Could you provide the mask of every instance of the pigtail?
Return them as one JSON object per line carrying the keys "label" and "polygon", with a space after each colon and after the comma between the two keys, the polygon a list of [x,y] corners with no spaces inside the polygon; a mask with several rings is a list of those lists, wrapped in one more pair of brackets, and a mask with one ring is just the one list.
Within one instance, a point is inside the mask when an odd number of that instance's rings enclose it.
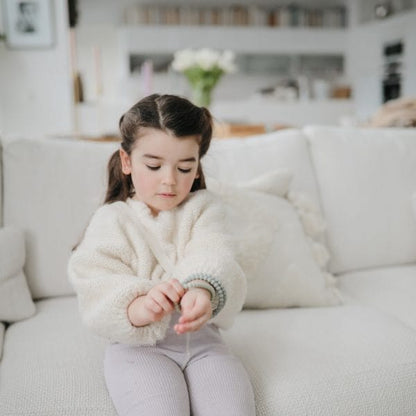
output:
{"label": "pigtail", "polygon": [[209,148],[211,142],[213,131],[213,120],[212,116],[210,112],[207,108],[203,107],[201,109],[201,140],[199,152],[199,157],[202,158],[207,152]]}
{"label": "pigtail", "polygon": [[132,196],[133,192],[132,191],[133,187],[130,175],[126,175],[122,172],[122,168],[120,155],[119,150],[114,152],[109,161],[107,169],[108,171],[108,185],[104,203],[110,203],[118,201],[124,201],[128,198]]}
{"label": "pigtail", "polygon": [[194,192],[198,190],[206,189],[206,182],[201,163],[201,159],[207,152],[209,148],[211,142],[213,129],[213,121],[212,116],[209,110],[204,107],[200,107],[200,123],[199,128],[200,132],[199,155],[198,176],[195,180],[191,188],[191,192]]}

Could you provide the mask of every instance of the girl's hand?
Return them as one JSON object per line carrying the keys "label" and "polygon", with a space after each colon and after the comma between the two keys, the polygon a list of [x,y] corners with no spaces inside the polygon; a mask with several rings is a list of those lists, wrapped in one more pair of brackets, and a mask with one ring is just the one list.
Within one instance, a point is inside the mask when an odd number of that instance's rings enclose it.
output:
{"label": "girl's hand", "polygon": [[188,332],[198,331],[212,316],[212,309],[210,297],[211,297],[210,292],[202,288],[190,288],[183,296],[180,304],[182,314],[178,322],[174,327],[176,333],[181,334]]}
{"label": "girl's hand", "polygon": [[174,310],[174,304],[179,302],[186,291],[184,289],[177,279],[172,279],[161,283],[153,287],[146,295],[140,296],[131,303],[128,308],[128,316],[132,325],[139,327],[147,325],[153,322],[159,321],[165,316]]}

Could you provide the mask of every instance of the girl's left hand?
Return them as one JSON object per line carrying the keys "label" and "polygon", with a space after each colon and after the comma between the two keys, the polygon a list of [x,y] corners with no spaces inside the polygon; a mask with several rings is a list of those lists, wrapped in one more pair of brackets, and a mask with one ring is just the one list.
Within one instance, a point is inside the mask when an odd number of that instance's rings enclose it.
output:
{"label": "girl's left hand", "polygon": [[201,288],[190,288],[183,296],[180,303],[182,313],[180,318],[174,328],[177,334],[182,334],[188,332],[198,331],[212,316],[212,309],[210,297],[210,293],[205,289]]}

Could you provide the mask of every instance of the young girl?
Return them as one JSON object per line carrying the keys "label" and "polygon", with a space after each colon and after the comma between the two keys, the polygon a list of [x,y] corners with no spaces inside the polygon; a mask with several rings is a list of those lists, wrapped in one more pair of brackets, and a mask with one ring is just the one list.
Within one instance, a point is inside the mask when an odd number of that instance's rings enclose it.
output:
{"label": "young girl", "polygon": [[70,279],[78,295],[81,314],[86,326],[113,342],[107,347],[105,361],[105,378],[110,395],[119,415],[156,416],[210,416],[255,415],[253,394],[250,382],[242,364],[233,356],[222,341],[218,328],[228,328],[243,305],[246,288],[243,272],[234,259],[232,248],[223,230],[223,209],[206,188],[200,160],[208,150],[212,133],[212,120],[208,109],[196,107],[186,99],[170,95],[152,95],[141,100],[121,117],[120,128],[122,139],[121,148],[112,155],[109,164],[109,183],[104,205],[96,211],[85,233],[83,240],[73,253],[68,266]]}

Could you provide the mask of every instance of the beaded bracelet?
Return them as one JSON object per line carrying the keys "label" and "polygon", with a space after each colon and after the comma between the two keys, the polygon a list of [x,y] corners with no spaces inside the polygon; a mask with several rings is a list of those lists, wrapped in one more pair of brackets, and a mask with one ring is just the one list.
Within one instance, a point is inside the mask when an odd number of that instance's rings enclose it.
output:
{"label": "beaded bracelet", "polygon": [[[207,290],[210,294],[211,307],[213,312],[218,308],[219,300],[216,292],[213,286],[207,282],[202,280],[193,280],[191,281],[183,284],[184,289],[188,290],[194,288],[199,288]],[[181,311],[180,304],[175,304],[175,309],[179,312]]]}
{"label": "beaded bracelet", "polygon": [[[191,275],[181,283],[186,290],[191,283],[193,287],[201,287],[202,282],[194,282],[197,280],[201,280],[207,282],[214,289],[215,293],[215,297],[213,297],[211,301],[212,303],[213,317],[217,315],[223,308],[225,304],[226,300],[226,292],[221,282],[215,278],[210,275],[203,273],[196,273]],[[203,288],[205,288],[204,284]]]}
{"label": "beaded bracelet", "polygon": [[216,297],[216,292],[212,285],[204,281],[198,281],[194,280],[184,285],[185,290],[186,289],[197,288],[201,288],[207,290],[210,294],[210,300],[213,301],[217,296]]}

